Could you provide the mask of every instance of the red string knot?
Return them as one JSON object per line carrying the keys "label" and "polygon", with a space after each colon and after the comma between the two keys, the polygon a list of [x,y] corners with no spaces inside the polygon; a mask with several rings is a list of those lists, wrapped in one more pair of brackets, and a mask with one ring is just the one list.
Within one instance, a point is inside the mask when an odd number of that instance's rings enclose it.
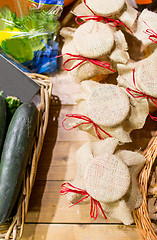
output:
{"label": "red string knot", "polygon": [[[96,134],[100,140],[104,140],[104,139],[101,134],[101,132],[102,132],[109,137],[113,137],[105,131],[98,125],[88,117],[84,115],[78,114],[66,114],[66,118],[63,120],[62,125],[65,130],[71,130],[82,125],[88,124],[92,124],[95,130]],[[70,128],[67,128],[64,126],[64,122],[68,119],[70,118],[73,118],[81,120],[84,120],[81,123],[77,124],[74,126]]]}
{"label": "red string knot", "polygon": [[[105,68],[113,72],[117,72],[109,67],[112,65],[107,61],[102,61],[95,59],[84,57],[80,55],[77,55],[69,53],[64,53],[66,54],[63,54],[56,57],[61,57],[65,55],[69,56],[71,57],[67,59],[63,64],[63,68],[67,71],[71,71],[83,64],[83,63],[88,61],[91,62],[91,63],[103,68]],[[80,62],[72,67],[73,68],[66,68],[66,64],[71,61],[77,61],[75,60],[79,60],[82,62]]]}
{"label": "red string knot", "polygon": [[102,213],[105,219],[107,219],[106,215],[105,214],[99,201],[98,201],[91,197],[87,191],[76,187],[69,183],[65,183],[63,184],[62,184],[60,193],[61,195],[65,195],[70,192],[73,193],[79,194],[85,197],[82,198],[82,199],[71,205],[69,206],[71,207],[80,203],[81,202],[82,202],[86,199],[90,197],[91,199],[91,204],[90,215],[92,219],[93,217],[95,221],[96,220],[98,216],[99,213],[98,212],[99,208]]}

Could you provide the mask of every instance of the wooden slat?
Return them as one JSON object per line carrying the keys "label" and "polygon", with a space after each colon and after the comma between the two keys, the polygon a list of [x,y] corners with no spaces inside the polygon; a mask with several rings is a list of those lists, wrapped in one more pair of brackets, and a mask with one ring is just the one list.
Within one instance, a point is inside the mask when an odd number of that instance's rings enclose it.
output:
{"label": "wooden slat", "polygon": [[63,128],[62,123],[64,119],[66,114],[77,113],[78,113],[78,107],[76,106],[67,105],[65,106],[60,107],[56,106],[51,106],[50,113],[49,122],[46,135],[45,138],[45,142],[50,141],[52,142],[57,141],[57,142],[62,141],[80,141],[82,142],[87,141],[90,139],[96,139],[96,138],[89,135],[85,132],[79,130],[78,128],[68,131]]}
{"label": "wooden slat", "polygon": [[84,142],[57,142],[54,147],[54,142],[48,142],[44,143],[43,149],[39,163],[38,168],[36,180],[44,180],[46,179],[49,180],[73,180],[75,176],[76,170],[76,166],[75,161],[76,151],[81,147]]}
{"label": "wooden slat", "polygon": [[109,219],[105,220],[103,216],[99,215],[98,219],[95,221],[91,219],[89,214],[90,210],[90,205],[77,205],[70,208],[69,207],[69,203],[66,196],[60,196],[60,192],[62,181],[36,181],[33,190],[30,201],[28,214],[27,215],[26,222],[30,222],[37,223],[37,222],[44,223],[89,223],[93,222],[98,223],[106,222],[107,223],[120,222],[115,220]]}
{"label": "wooden slat", "polygon": [[132,240],[136,239],[137,240],[141,240],[141,239],[135,226],[109,225],[93,225],[95,224],[87,225],[78,225],[72,224],[74,225],[68,224],[67,225],[61,224],[54,224],[50,225],[46,224],[37,224],[39,225],[33,224],[26,224],[25,227],[23,236],[22,240],[76,240],[114,240]]}
{"label": "wooden slat", "polygon": [[[50,113],[49,122],[47,131],[45,139],[45,142],[50,141],[52,142],[57,141],[57,142],[62,141],[70,142],[74,141],[78,141],[82,142],[91,140],[94,141],[98,140],[98,139],[78,129],[78,128],[68,131],[65,130],[62,125],[62,121],[64,120],[66,114],[77,113],[79,113],[78,108],[78,107],[74,105],[74,106],[67,105],[61,107],[55,106],[51,106]],[[157,128],[157,122],[153,121],[148,117],[145,125],[143,129],[135,130],[131,133],[132,141],[133,139],[132,143],[126,144],[125,145],[128,149],[137,150],[141,149],[142,150],[144,149],[148,142],[151,137],[152,132],[156,130]]]}

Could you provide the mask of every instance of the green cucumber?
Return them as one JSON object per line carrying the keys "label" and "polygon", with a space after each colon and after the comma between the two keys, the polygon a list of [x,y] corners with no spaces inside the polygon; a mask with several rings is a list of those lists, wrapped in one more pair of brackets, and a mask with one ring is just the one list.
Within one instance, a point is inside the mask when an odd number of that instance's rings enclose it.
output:
{"label": "green cucumber", "polygon": [[14,114],[9,126],[6,136],[4,144],[1,158],[0,171],[0,224],[3,224],[10,216],[17,199],[19,193],[22,185],[23,179],[28,161],[31,151],[36,129],[38,116],[38,111],[34,103],[25,103],[20,105]]}
{"label": "green cucumber", "polygon": [[1,95],[0,98],[0,154],[1,152],[5,136],[6,128],[6,104],[5,100]]}

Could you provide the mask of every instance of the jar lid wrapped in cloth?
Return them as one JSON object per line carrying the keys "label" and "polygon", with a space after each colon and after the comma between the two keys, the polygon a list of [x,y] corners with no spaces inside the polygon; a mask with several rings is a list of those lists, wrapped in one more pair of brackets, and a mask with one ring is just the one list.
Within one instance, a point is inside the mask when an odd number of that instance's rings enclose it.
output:
{"label": "jar lid wrapped in cloth", "polygon": [[112,84],[101,84],[90,80],[88,81],[83,81],[81,84],[82,90],[82,94],[80,94],[76,100],[78,104],[79,108],[79,115],[75,116],[73,113],[68,122],[70,121],[70,126],[74,127],[78,127],[82,130],[87,132],[99,138],[100,139],[104,139],[108,137],[113,137],[117,138],[121,142],[131,142],[130,133],[133,130],[142,128],[144,124],[149,111],[148,103],[146,99],[139,101],[130,96],[124,89]]}
{"label": "jar lid wrapped in cloth", "polygon": [[110,29],[106,24],[99,22],[94,21],[90,21],[85,23],[78,28],[73,34],[73,38],[69,37],[69,41],[65,39],[65,43],[62,49],[62,53],[64,61],[63,65],[65,70],[67,70],[73,77],[76,82],[81,82],[81,81],[93,78],[100,74],[107,75],[115,72],[117,68],[118,63],[126,64],[129,59],[129,55],[127,51],[128,47],[124,35],[120,30],[116,32]]}
{"label": "jar lid wrapped in cloth", "polygon": [[140,15],[139,15],[137,23],[137,29],[135,33],[134,32],[135,38],[136,36],[138,40],[142,41],[142,43],[146,46],[150,45],[155,48],[157,47],[157,14],[153,12],[148,10],[149,9],[144,9]]}
{"label": "jar lid wrapped in cloth", "polygon": [[74,8],[73,13],[74,14],[79,18],[80,18],[84,21],[86,21],[91,20],[94,15],[95,20],[105,22],[112,28],[118,27],[122,27],[123,30],[127,30],[128,32],[132,33],[133,26],[137,18],[137,10],[136,10],[129,5],[123,0],[115,0],[117,1],[111,0],[112,1],[104,0],[83,0],[79,5]]}
{"label": "jar lid wrapped in cloth", "polygon": [[86,204],[91,202],[91,212],[90,210],[91,218],[97,219],[98,212],[96,216],[93,213],[94,206],[96,209],[101,211],[104,217],[115,218],[121,221],[127,225],[133,223],[132,212],[134,208],[139,207],[142,199],[141,194],[138,188],[137,176],[139,172],[143,166],[145,162],[145,158],[139,153],[125,150],[115,151],[118,144],[117,140],[113,138],[109,138],[105,140],[96,142],[86,143],[76,152],[77,171],[75,179],[70,183],[64,183],[61,190],[61,194],[66,194],[67,192],[68,199],[73,205],[80,204]]}
{"label": "jar lid wrapped in cloth", "polygon": [[113,47],[114,47],[114,33],[112,29],[106,24],[102,22],[97,22],[93,20],[86,22],[79,27],[77,29],[73,37],[74,45],[76,49],[80,55],[85,57],[98,59],[103,57],[110,53],[111,52]]}
{"label": "jar lid wrapped in cloth", "polygon": [[118,83],[118,85],[123,87],[127,89],[126,90],[134,99],[138,99],[138,101],[142,101],[144,99],[148,101],[149,105],[149,111],[151,112],[157,109],[157,104],[157,60],[156,62],[157,56],[157,48],[149,57],[140,61],[133,63],[128,64],[124,66],[124,65],[119,64],[118,67],[118,71],[119,75],[117,79]]}

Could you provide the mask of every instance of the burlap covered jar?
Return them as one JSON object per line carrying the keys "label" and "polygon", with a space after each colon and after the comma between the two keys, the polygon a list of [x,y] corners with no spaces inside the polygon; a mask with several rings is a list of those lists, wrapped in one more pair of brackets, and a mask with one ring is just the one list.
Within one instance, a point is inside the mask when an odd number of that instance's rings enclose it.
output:
{"label": "burlap covered jar", "polygon": [[[124,30],[129,30],[129,32],[131,32],[130,29],[131,30],[137,18],[137,11],[126,3],[124,0],[110,0],[112,1],[104,0],[83,0],[82,3],[75,7],[75,8],[73,11],[73,13],[77,16],[82,16],[82,19],[85,19],[84,16],[90,16],[94,15],[111,18],[120,20],[123,24],[118,25],[121,26],[122,26]],[[126,27],[124,26],[125,24],[126,26]]]}
{"label": "burlap covered jar", "polygon": [[[118,63],[125,64],[129,61],[129,55],[127,51],[128,47],[123,33],[119,30],[120,31],[115,31],[111,30],[109,26],[101,22],[97,22],[92,20],[92,21],[87,22],[80,26],[76,31],[72,32],[69,36],[64,34],[65,30],[64,28],[61,32],[61,35],[65,38],[65,42],[63,46],[62,51],[64,62],[66,61],[65,67],[68,68],[69,73],[72,75],[74,80],[78,82],[89,79],[95,77],[100,74],[110,74],[116,71]],[[66,60],[70,59],[70,61]]]}
{"label": "burlap covered jar", "polygon": [[134,34],[145,46],[152,45],[153,48],[156,48],[157,46],[157,13],[147,10],[149,9],[144,9],[140,15],[139,15],[137,23],[137,29],[135,33]]}
{"label": "burlap covered jar", "polygon": [[127,51],[127,47],[128,47],[124,36],[122,32],[120,31],[117,32],[110,28],[109,25],[102,22],[98,22],[94,20],[91,20],[86,22],[79,27],[77,29],[75,32],[73,37],[74,45],[79,54],[82,56],[95,59],[102,59],[107,56],[110,56],[115,49],[116,48],[117,48],[123,51]]}
{"label": "burlap covered jar", "polygon": [[149,104],[149,111],[151,112],[155,110],[156,110],[157,106],[157,58],[157,48],[149,57],[140,61],[133,63],[128,64],[124,66],[125,65],[118,65],[118,71],[119,75],[117,79],[118,83],[118,85],[124,87],[133,97],[139,101],[143,101],[145,99]]}
{"label": "burlap covered jar", "polygon": [[[148,103],[146,99],[143,99],[139,101],[130,96],[124,89],[112,84],[101,84],[90,80],[88,81],[83,81],[81,84],[82,92],[76,100],[77,104],[78,102],[80,118],[79,116],[76,120],[74,116],[64,124],[69,124],[69,126],[78,127],[82,130],[102,139],[109,137],[114,137],[121,142],[131,142],[130,133],[133,130],[142,128],[144,124],[149,111]],[[82,118],[81,116],[86,116],[86,118]]]}
{"label": "burlap covered jar", "polygon": [[145,158],[141,154],[137,152],[128,151],[124,150],[118,151],[115,150],[118,144],[117,140],[113,138],[109,138],[103,141],[86,143],[77,151],[76,156],[77,170],[75,179],[70,184],[76,189],[81,189],[86,192],[88,197],[82,200],[83,196],[79,192],[67,191],[68,195],[68,200],[73,204],[79,203],[86,204],[91,202],[91,198],[97,201],[97,205],[101,207],[108,218],[114,218],[119,220],[128,225],[133,223],[132,212],[134,208],[136,208],[140,206],[142,198],[140,192],[138,188],[137,176],[139,172],[143,166],[145,162]]}

